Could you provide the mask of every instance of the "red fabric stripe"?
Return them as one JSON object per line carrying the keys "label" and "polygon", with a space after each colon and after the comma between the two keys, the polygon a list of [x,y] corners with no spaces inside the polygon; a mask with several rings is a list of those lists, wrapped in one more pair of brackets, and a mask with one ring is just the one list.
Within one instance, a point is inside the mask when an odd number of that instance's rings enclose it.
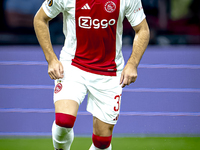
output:
{"label": "red fabric stripe", "polygon": [[60,113],[56,113],[55,116],[56,119],[55,120],[56,124],[59,126],[67,128],[72,128],[74,125],[76,118],[75,116],[67,114]]}
{"label": "red fabric stripe", "polygon": [[112,136],[113,135],[106,137],[104,137],[98,136],[94,134],[93,133],[92,138],[94,146],[100,149],[105,149],[109,147],[111,142]]}
{"label": "red fabric stripe", "polygon": [[[115,60],[116,50],[116,33],[117,23],[119,15],[120,1],[118,0],[113,0],[109,5],[107,0],[76,0],[76,9],[75,14],[76,26],[76,30],[77,46],[75,56],[71,64],[83,70],[94,73],[99,74],[105,75],[116,76],[116,70],[117,72]],[[108,9],[113,5],[113,12],[108,12]],[[87,4],[90,9],[81,9]]]}

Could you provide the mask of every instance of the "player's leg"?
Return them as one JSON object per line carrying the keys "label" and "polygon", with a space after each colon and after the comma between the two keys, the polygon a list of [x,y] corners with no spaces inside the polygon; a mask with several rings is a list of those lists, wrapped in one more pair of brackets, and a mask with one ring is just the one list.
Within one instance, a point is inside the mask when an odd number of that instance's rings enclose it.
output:
{"label": "player's leg", "polygon": [[114,126],[117,122],[120,109],[121,99],[122,88],[119,84],[119,77],[99,76],[93,77],[95,78],[90,77],[91,82],[88,86],[89,91],[88,94],[88,100],[87,111],[91,112],[93,115],[93,135],[92,139],[93,141],[92,145],[89,150],[100,150],[102,149],[107,150],[111,150],[111,145],[112,133]]}
{"label": "player's leg", "polygon": [[60,100],[55,102],[55,120],[52,127],[52,135],[53,143],[55,150],[61,150],[59,149],[65,150],[69,150],[74,138],[74,135],[73,128],[79,106],[79,105],[76,101],[72,100]]}
{"label": "player's leg", "polygon": [[112,133],[114,126],[113,124],[109,124],[102,121],[95,117],[93,117],[93,133],[92,140],[93,142],[89,150],[100,150],[102,149],[107,150],[111,150],[111,145]]}
{"label": "player's leg", "polygon": [[54,99],[55,109],[55,120],[53,124],[52,130],[52,134],[53,142],[55,150],[69,150],[74,137],[74,135],[73,128],[79,106],[82,102],[87,92],[87,90],[82,80],[81,73],[79,73],[77,69],[66,62],[62,62],[65,71],[64,74],[64,78],[55,81]]}

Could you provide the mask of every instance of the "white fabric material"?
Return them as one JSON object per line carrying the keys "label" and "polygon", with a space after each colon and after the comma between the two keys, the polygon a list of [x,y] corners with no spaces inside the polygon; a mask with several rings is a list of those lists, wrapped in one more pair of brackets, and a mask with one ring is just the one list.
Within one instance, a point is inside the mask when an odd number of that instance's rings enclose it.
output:
{"label": "white fabric material", "polygon": [[[94,146],[93,142],[89,150],[101,150],[103,149],[100,149]],[[113,150],[112,149],[112,147],[110,143],[110,146],[108,148],[102,150]]]}
{"label": "white fabric material", "polygon": [[54,92],[54,103],[59,100],[68,99],[76,101],[79,105],[82,103],[87,93],[88,93],[88,96],[87,111],[91,113],[96,117],[102,121],[111,124],[116,124],[117,122],[117,118],[119,114],[120,110],[121,98],[122,89],[120,84],[119,86],[120,76],[117,76],[113,77],[94,74],[81,70],[74,66],[70,65],[70,62],[64,61],[66,62],[62,62],[64,69],[64,78],[62,79],[55,80],[55,89],[57,85],[57,84],[61,84],[62,86],[61,90],[57,93]]}
{"label": "white fabric material", "polygon": [[73,141],[74,137],[74,133],[73,128],[64,128],[57,125],[56,124],[54,121],[52,128],[52,137],[53,143],[55,150],[59,149],[66,150],[70,150],[70,147]]}
{"label": "white fabric material", "polygon": [[120,76],[113,77],[105,76],[104,76],[97,78],[91,76],[89,80],[91,84],[87,86],[89,91],[88,96],[88,98],[87,111],[91,113],[100,120],[109,124],[116,124],[120,110],[121,99],[122,89],[120,84],[119,86]]}
{"label": "white fabric material", "polygon": [[[56,17],[59,13],[63,12],[63,32],[65,36],[65,43],[60,54],[60,60],[71,60],[75,57],[77,41],[76,35],[75,14],[75,10],[76,0],[53,0],[53,5],[51,6],[48,5],[48,1],[44,2],[42,7],[47,15],[51,18],[52,18]],[[145,18],[145,15],[142,6],[141,0],[120,0],[120,11],[117,24],[116,41],[116,54],[115,61],[117,68],[117,73],[122,71],[124,66],[124,61],[121,49],[122,49],[122,43],[123,25],[123,21],[125,16],[126,16],[132,26],[135,26],[142,22]]]}

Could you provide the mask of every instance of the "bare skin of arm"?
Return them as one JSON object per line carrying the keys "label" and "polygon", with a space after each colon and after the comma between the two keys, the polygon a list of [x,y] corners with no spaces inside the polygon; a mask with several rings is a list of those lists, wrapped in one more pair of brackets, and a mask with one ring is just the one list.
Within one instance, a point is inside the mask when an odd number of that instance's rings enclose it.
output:
{"label": "bare skin of arm", "polygon": [[127,63],[124,68],[121,75],[120,84],[122,85],[122,89],[123,88],[128,85],[135,82],[137,78],[137,68],[142,57],[146,49],[149,42],[149,38],[150,36],[148,24],[147,23],[145,18],[140,24],[132,28],[135,30],[135,37],[133,42],[133,46],[131,55],[127,62]]}
{"label": "bare skin of arm", "polygon": [[37,38],[42,49],[44,53],[46,60],[48,63],[48,73],[51,79],[58,79],[63,78],[63,74],[64,72],[63,67],[61,63],[58,59],[53,49],[50,38],[49,27],[49,21],[52,19],[47,16],[42,8],[40,8],[34,18],[34,27]]}

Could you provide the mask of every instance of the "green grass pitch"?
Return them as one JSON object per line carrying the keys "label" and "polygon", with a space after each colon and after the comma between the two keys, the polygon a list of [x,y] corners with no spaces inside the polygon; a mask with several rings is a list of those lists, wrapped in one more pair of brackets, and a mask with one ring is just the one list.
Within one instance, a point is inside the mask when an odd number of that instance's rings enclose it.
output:
{"label": "green grass pitch", "polygon": [[[112,149],[115,150],[199,150],[200,148],[200,137],[114,137],[112,141]],[[32,138],[28,137],[24,138],[5,138],[1,137],[0,140],[0,150],[53,150],[53,148],[51,138]],[[91,138],[83,137],[75,137],[74,141],[72,145],[71,150],[88,150],[91,144]]]}

